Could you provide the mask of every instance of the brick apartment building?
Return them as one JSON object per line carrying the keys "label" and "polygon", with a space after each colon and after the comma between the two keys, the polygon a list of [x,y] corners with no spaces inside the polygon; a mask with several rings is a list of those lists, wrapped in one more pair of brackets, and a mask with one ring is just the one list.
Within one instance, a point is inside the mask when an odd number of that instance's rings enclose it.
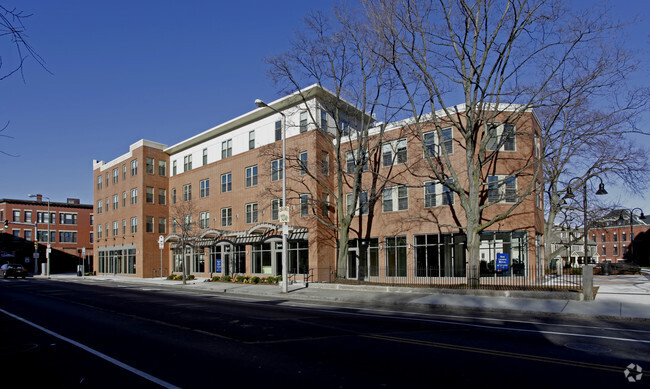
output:
{"label": "brick apartment building", "polygon": [[[159,143],[142,140],[131,145],[129,152],[109,162],[94,161],[94,202],[96,219],[95,266],[97,272],[149,277],[181,271],[182,259],[188,259],[190,273],[199,276],[226,274],[243,274],[265,276],[281,274],[281,226],[280,222],[282,175],[282,115],[268,108],[258,108],[169,147]],[[353,205],[346,190],[347,207],[355,207],[357,214],[352,225],[348,263],[342,277],[380,282],[391,280],[439,277],[464,277],[466,273],[465,236],[459,228],[465,216],[457,200],[442,184],[426,177],[422,140],[409,121],[386,125],[380,156],[363,176],[361,198]],[[331,196],[336,193],[337,169],[349,170],[354,138],[341,143],[342,160],[338,161],[332,144],[317,128],[334,128],[334,120],[327,106],[332,94],[316,85],[268,104],[284,115],[286,123],[287,205],[290,213],[288,246],[289,274],[310,274],[315,281],[328,281],[337,269],[337,235],[327,223],[335,223],[337,210]],[[497,253],[507,252],[513,260],[527,269],[542,266],[543,211],[540,175],[535,170],[540,148],[540,128],[533,111],[523,113],[497,161],[485,174],[487,185],[485,201],[494,203],[485,216],[491,216],[511,207],[513,195],[534,188],[510,216],[493,225],[482,235],[481,260],[486,267],[494,262]],[[461,164],[465,159],[460,136],[451,127],[444,132],[444,145],[424,134],[426,147],[445,147],[454,163]],[[182,231],[181,223],[191,221],[197,230],[191,245],[183,254],[178,246]],[[347,104],[339,115],[340,126],[353,128],[363,113]],[[378,195],[372,200],[372,171],[382,181]],[[162,251],[157,244],[160,235],[166,243]],[[503,180],[517,171],[517,178]],[[494,130],[505,131],[503,123]]]}
{"label": "brick apartment building", "polygon": [[[630,214],[630,210],[624,209],[619,209],[611,212],[605,216],[594,222],[595,228],[590,229],[589,232],[591,239],[596,242],[599,258],[599,262],[609,261],[614,263],[631,258],[631,253],[637,261],[641,252],[648,252],[640,246],[648,244],[638,239],[640,235],[650,230],[650,224],[645,216],[644,220],[640,218],[641,213],[636,213]],[[632,223],[630,223],[630,216],[632,216]],[[629,252],[632,245],[632,253]]]}
{"label": "brick apartment building", "polygon": [[[7,228],[2,229],[3,233],[10,234],[14,237],[41,244],[45,244],[49,241],[53,250],[57,250],[72,256],[80,256],[79,251],[86,248],[86,257],[91,263],[93,254],[93,206],[89,204],[81,204],[78,199],[69,199],[65,202],[52,202],[44,201],[42,195],[36,195],[34,200],[0,199],[0,220],[7,223]],[[45,256],[41,256],[41,262],[45,261]],[[49,224],[48,221],[48,209],[49,211]],[[12,253],[5,253],[6,256]]]}

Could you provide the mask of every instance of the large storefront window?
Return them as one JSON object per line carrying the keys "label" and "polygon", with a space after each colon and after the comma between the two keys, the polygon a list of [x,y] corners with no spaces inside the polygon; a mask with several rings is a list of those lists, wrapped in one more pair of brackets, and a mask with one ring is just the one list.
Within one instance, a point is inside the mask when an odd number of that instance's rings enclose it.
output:
{"label": "large storefront window", "polygon": [[308,243],[307,241],[300,241],[298,242],[289,242],[288,255],[289,268],[288,269],[289,274],[309,274],[309,266]]}
{"label": "large storefront window", "polygon": [[253,273],[262,274],[273,274],[272,260],[272,256],[271,243],[265,243],[261,244],[257,244],[252,246],[252,259]]}
{"label": "large storefront window", "polygon": [[246,249],[244,245],[233,245],[229,243],[223,243],[210,247],[210,252],[209,269],[211,273],[221,273],[225,275],[244,274],[246,273],[245,261]]}
{"label": "large storefront window", "polygon": [[407,277],[407,249],[406,236],[398,236],[396,237],[386,237],[386,275],[389,277]]}
{"label": "large storefront window", "polygon": [[136,274],[136,252],[135,248],[127,248],[123,249],[103,250],[98,251],[98,272],[106,274]]}
{"label": "large storefront window", "polygon": [[431,234],[415,236],[415,251],[414,249],[416,277],[466,277],[466,265],[465,248],[466,238],[464,234]]}
{"label": "large storefront window", "polygon": [[484,232],[481,234],[480,257],[480,270],[482,276],[501,275],[523,275],[526,267],[527,259],[527,232],[515,231],[517,232]]}

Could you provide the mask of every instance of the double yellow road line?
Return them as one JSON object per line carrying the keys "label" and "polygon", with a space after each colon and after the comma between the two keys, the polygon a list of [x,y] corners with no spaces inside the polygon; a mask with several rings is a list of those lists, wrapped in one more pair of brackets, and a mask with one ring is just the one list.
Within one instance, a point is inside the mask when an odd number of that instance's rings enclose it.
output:
{"label": "double yellow road line", "polygon": [[546,363],[593,369],[622,374],[626,366],[615,366],[592,363],[582,361],[568,360],[528,354],[516,353],[498,350],[443,343],[412,339],[384,335],[375,334],[361,335],[360,336],[371,339],[410,344],[443,349],[496,356]]}

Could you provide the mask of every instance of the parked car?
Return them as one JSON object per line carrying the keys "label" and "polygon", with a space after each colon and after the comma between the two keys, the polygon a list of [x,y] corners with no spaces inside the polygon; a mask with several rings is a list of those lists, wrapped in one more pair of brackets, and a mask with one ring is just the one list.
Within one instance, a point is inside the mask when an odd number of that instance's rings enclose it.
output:
{"label": "parked car", "polygon": [[28,271],[22,265],[18,264],[3,264],[0,268],[0,277],[5,278],[12,276],[16,278],[20,277],[24,279],[28,275]]}

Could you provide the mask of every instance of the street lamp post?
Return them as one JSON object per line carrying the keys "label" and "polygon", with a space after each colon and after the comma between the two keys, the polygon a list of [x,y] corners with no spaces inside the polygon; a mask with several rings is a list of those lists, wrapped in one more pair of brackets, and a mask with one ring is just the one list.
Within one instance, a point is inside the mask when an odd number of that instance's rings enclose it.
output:
{"label": "street lamp post", "polygon": [[[575,198],[570,185],[572,181],[576,179],[583,180],[583,241],[584,263],[587,267],[589,261],[588,252],[588,231],[587,208],[587,182],[589,178],[596,177],[600,180],[599,188],[595,194],[598,195],[604,195],[608,193],[605,189],[605,186],[603,182],[599,177],[594,175],[595,176],[589,176],[583,179],[582,177],[575,177],[569,180],[567,187],[567,191],[564,197],[566,199]],[[593,278],[590,278],[591,286],[584,285],[583,288],[585,292],[585,300],[593,300]],[[585,281],[585,273],[583,268],[583,284]]]}
{"label": "street lamp post", "polygon": [[633,254],[633,242],[634,238],[633,229],[633,221],[634,211],[639,209],[640,213],[639,219],[643,220],[647,219],[646,218],[642,209],[638,208],[634,208],[630,210],[629,209],[630,215],[630,246],[629,244],[630,259],[633,263],[634,259]]}
{"label": "street lamp post", "polygon": [[[282,119],[282,206],[287,210],[286,191],[286,116],[285,114],[270,106],[260,99],[256,99],[255,102],[256,106],[260,108],[266,107],[281,115]],[[288,231],[287,218],[282,216],[282,293],[288,293],[288,280],[287,241]]]}
{"label": "street lamp post", "polygon": [[[46,276],[49,277],[50,275],[50,260],[51,240],[50,223],[51,219],[50,208],[50,198],[46,196],[47,202],[47,235],[46,258]],[[29,194],[28,197],[33,198],[42,198],[43,196],[39,194]],[[36,241],[38,241],[38,237],[36,235]]]}

